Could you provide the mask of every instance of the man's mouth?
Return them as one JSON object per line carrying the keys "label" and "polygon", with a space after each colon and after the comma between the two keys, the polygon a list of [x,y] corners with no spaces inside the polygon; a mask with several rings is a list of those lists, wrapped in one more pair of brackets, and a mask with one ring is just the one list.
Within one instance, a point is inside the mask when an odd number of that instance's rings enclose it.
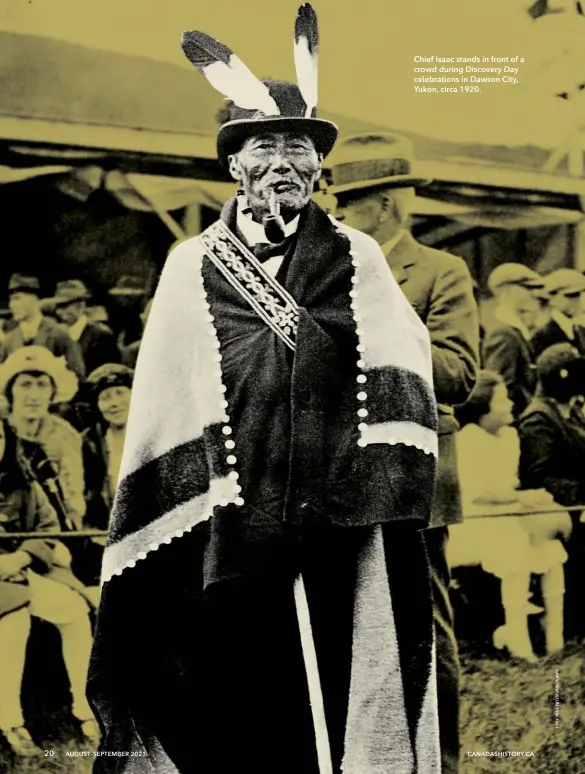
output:
{"label": "man's mouth", "polygon": [[272,188],[277,194],[282,193],[299,190],[299,186],[295,183],[291,181],[279,181],[271,185]]}

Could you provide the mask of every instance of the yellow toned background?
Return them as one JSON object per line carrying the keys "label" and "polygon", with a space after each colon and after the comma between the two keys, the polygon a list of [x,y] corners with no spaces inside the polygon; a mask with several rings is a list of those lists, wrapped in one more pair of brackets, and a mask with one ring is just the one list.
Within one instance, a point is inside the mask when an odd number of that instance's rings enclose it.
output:
{"label": "yellow toned background", "polygon": [[[519,131],[554,130],[559,121],[545,100],[528,102],[520,115],[517,100],[527,93],[518,89],[507,100],[498,88],[480,95],[443,94],[437,97],[414,94],[412,69],[414,55],[465,56],[526,56],[528,69],[533,45],[526,36],[526,2],[509,0],[314,0],[321,28],[320,77],[320,106],[334,113],[356,117],[398,129],[426,130],[441,137],[454,133],[505,135],[512,126]],[[298,0],[64,0],[2,0],[0,7],[0,30],[52,37],[85,46],[164,61],[192,71],[194,86],[201,78],[183,56],[180,46],[181,30],[199,28],[227,43],[259,77],[293,79],[292,31]],[[534,750],[535,758],[502,760],[496,765],[510,774],[529,770],[538,774],[584,774],[583,748],[577,744],[585,723],[582,650],[570,648],[562,660],[546,660],[533,667],[505,661],[466,661],[462,700],[462,772],[492,771],[493,763],[485,759],[465,757],[470,750]],[[0,772],[15,774],[64,771],[70,774],[87,774],[91,769],[91,761],[62,757],[13,767],[0,756]],[[550,708],[555,668],[559,668],[564,701],[561,728],[555,730]]]}

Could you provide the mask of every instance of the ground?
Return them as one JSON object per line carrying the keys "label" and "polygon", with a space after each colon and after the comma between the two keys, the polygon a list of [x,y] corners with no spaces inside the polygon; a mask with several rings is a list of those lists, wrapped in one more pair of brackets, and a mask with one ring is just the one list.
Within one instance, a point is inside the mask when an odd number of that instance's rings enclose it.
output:
{"label": "ground", "polygon": [[[482,774],[495,771],[513,774],[583,774],[585,768],[585,646],[582,642],[568,643],[562,655],[542,659],[534,665],[468,652],[462,653],[462,704],[461,709],[462,739],[461,774]],[[37,736],[44,750],[54,750],[54,754],[33,762],[20,762],[15,765],[4,750],[0,750],[0,771],[4,774],[91,774],[93,758],[74,758],[66,756],[67,750],[83,749],[71,741],[76,732],[74,724],[62,713],[53,716],[51,724],[53,737]],[[511,751],[534,752],[534,757],[487,758],[467,756],[472,751]],[[555,675],[558,669],[558,691],[560,702],[560,716],[557,728],[554,715]]]}

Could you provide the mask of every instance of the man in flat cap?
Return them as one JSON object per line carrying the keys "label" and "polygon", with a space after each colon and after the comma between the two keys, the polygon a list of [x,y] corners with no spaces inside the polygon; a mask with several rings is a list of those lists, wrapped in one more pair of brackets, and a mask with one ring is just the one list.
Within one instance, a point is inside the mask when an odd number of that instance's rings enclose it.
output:
{"label": "man in flat cap", "polygon": [[[316,17],[307,4],[300,9],[295,31],[298,84],[258,81],[226,46],[199,32],[184,33],[183,47],[193,64],[231,100],[229,120],[218,131],[218,156],[242,188],[210,228],[172,250],[157,287],[137,363],[123,458],[102,571],[103,585],[89,691],[103,728],[103,750],[134,750],[143,757],[118,761],[117,772],[150,771],[281,774],[378,774],[382,771],[432,773],[440,768],[430,578],[423,534],[432,506],[437,456],[437,418],[428,332],[396,284],[377,244],[369,237],[332,219],[309,199],[337,135],[336,125],[316,117]],[[94,772],[111,771],[111,758],[97,757]]]}
{"label": "man in flat cap", "polygon": [[120,363],[121,356],[113,333],[107,326],[97,322],[90,321],[87,315],[87,301],[91,296],[85,284],[81,280],[73,279],[59,282],[56,287],[55,296],[49,300],[55,311],[56,316],[66,328],[72,340],[78,342],[83,355],[86,374],[91,373],[100,366],[107,363]]}
{"label": "man in flat cap", "polygon": [[483,362],[486,369],[495,371],[503,376],[510,398],[513,403],[513,414],[516,420],[525,409],[533,396],[536,385],[536,377],[533,353],[531,347],[531,339],[537,326],[541,305],[539,298],[544,289],[544,281],[538,273],[523,264],[511,262],[501,264],[492,271],[488,280],[488,287],[496,299],[495,324],[487,331],[483,346]]}
{"label": "man in flat cap", "polygon": [[10,278],[8,288],[10,310],[17,325],[7,333],[0,343],[0,362],[4,361],[8,356],[21,347],[29,345],[43,346],[55,355],[65,357],[68,366],[81,380],[85,375],[85,368],[81,351],[79,345],[73,341],[64,328],[42,314],[40,298],[41,290],[38,278],[18,273]]}
{"label": "man in flat cap", "polygon": [[579,271],[569,268],[565,268],[554,271],[545,277],[545,288],[549,295],[550,313],[550,319],[547,324],[537,329],[532,338],[531,345],[535,359],[550,346],[561,343],[568,343],[575,347],[581,355],[585,355],[585,329],[576,322],[582,311],[582,299],[585,292],[585,276]]}
{"label": "man in flat cap", "polygon": [[402,291],[426,326],[431,340],[434,388],[439,410],[439,449],[437,486],[430,526],[425,535],[432,571],[434,615],[437,644],[438,701],[441,738],[442,773],[450,774],[458,771],[459,751],[459,668],[452,610],[449,598],[450,574],[446,559],[448,525],[462,520],[455,440],[458,424],[454,416],[453,406],[465,402],[475,383],[479,360],[479,325],[472,278],[466,264],[461,258],[419,244],[409,232],[409,223],[416,187],[427,182],[412,173],[413,149],[408,139],[394,134],[363,134],[342,139],[328,161],[326,173],[331,181],[326,195],[335,197],[337,218],[369,234],[380,244],[389,266]]}

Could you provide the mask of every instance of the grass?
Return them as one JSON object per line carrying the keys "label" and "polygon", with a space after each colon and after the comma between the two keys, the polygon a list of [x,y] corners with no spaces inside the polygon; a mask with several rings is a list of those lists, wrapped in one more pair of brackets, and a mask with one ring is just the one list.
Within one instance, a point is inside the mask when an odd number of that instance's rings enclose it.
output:
{"label": "grass", "polygon": [[[513,774],[583,774],[585,770],[585,644],[577,642],[567,644],[564,654],[543,659],[533,665],[470,651],[462,652],[461,717],[461,774],[481,774],[495,771]],[[83,749],[75,726],[66,713],[61,711],[49,717],[43,713],[31,722],[31,733],[44,750],[54,750],[54,756],[32,761],[13,761],[5,749],[0,749],[0,773],[5,774],[91,774],[94,757],[80,758],[67,757],[65,752]],[[534,751],[534,757],[488,758],[468,757],[467,751],[499,751]],[[555,672],[559,669],[560,720],[556,727],[554,715]]]}

